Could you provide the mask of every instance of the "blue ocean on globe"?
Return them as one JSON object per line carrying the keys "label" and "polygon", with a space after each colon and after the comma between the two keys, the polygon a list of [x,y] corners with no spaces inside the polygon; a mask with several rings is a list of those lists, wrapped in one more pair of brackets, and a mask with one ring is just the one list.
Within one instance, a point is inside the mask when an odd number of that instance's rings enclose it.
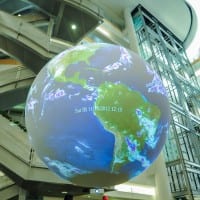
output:
{"label": "blue ocean on globe", "polygon": [[85,45],[81,45],[68,49],[56,56],[46,64],[37,76],[32,85],[28,95],[26,106],[26,124],[30,141],[39,156],[49,168],[51,170],[61,177],[74,184],[87,186],[98,187],[109,186],[119,184],[139,175],[152,164],[162,150],[168,133],[169,123],[169,104],[166,91],[161,80],[156,72],[143,60],[137,55],[131,51],[121,46],[103,43],[93,43]]}

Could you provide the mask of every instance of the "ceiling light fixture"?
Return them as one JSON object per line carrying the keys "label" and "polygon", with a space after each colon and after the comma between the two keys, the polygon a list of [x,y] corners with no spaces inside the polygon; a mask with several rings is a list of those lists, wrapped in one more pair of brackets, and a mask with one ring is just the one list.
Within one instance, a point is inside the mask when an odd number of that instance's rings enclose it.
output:
{"label": "ceiling light fixture", "polygon": [[72,24],[71,27],[72,30],[76,30],[77,28],[78,27],[74,24]]}
{"label": "ceiling light fixture", "polygon": [[4,174],[1,170],[0,173],[0,177],[4,176]]}
{"label": "ceiling light fixture", "polygon": [[65,191],[60,192],[63,194],[67,194],[69,192]]}
{"label": "ceiling light fixture", "polygon": [[99,27],[96,28],[97,31],[108,37],[110,37],[110,33],[106,30],[103,28],[99,26]]}

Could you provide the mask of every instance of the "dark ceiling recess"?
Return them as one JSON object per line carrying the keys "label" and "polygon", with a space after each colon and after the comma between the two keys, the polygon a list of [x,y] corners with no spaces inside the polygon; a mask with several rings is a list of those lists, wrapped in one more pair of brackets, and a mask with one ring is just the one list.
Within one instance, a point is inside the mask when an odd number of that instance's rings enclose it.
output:
{"label": "dark ceiling recess", "polygon": [[59,39],[66,41],[72,44],[76,44],[88,33],[94,29],[101,23],[102,19],[98,14],[93,11],[88,9],[85,7],[81,6],[81,4],[77,5],[67,2],[63,1],[53,0],[45,1],[47,0],[29,0],[33,3],[34,3],[54,18],[54,28],[53,26],[52,36]]}
{"label": "dark ceiling recess", "polygon": [[[72,43],[76,43],[80,41],[82,38],[84,36],[90,31],[94,28],[99,24],[99,20],[93,16],[71,5],[64,5],[63,14],[63,15],[61,19],[59,23],[59,20],[57,25],[56,23],[56,25],[53,32],[53,37],[57,37],[68,41]],[[75,30],[74,28],[73,30],[72,26],[76,26]]]}

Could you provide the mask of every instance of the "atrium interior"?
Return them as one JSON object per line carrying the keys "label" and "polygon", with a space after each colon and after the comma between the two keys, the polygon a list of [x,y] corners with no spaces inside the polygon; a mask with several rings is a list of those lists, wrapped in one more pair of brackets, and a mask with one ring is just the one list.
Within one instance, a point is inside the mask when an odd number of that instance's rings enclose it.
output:
{"label": "atrium interior", "polygon": [[[110,0],[48,0],[0,0],[0,139],[0,200],[61,200],[72,199],[79,200],[102,199],[103,194],[112,200],[132,199],[137,200],[200,200],[200,47],[199,43],[200,29],[200,3],[190,0],[164,1],[146,0],[126,0],[122,1]],[[32,83],[39,72],[48,61],[61,52],[74,46],[95,42],[120,45],[137,53],[158,73],[166,89],[169,100],[171,117],[170,122],[169,135],[163,151],[150,168],[140,175],[123,184],[110,187],[96,188],[74,185],[54,175],[38,157],[33,147],[30,145],[25,122],[25,108],[27,96]]]}

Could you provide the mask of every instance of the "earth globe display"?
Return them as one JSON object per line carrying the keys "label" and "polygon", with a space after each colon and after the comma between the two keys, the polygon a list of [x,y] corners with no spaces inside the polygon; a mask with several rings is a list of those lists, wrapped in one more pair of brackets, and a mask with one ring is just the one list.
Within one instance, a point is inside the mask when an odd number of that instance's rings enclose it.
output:
{"label": "earth globe display", "polygon": [[45,65],[37,76],[32,85],[28,95],[25,111],[26,117],[26,124],[30,141],[40,158],[48,167],[51,170],[61,177],[74,184],[95,187],[110,186],[122,183],[140,174],[151,165],[153,161],[157,158],[165,142],[167,136],[169,124],[169,104],[166,91],[159,76],[150,68],[149,64],[144,61],[137,55],[131,51],[121,46],[103,43],[94,43],[85,45],[79,45],[72,48],[68,49],[56,56]]}

